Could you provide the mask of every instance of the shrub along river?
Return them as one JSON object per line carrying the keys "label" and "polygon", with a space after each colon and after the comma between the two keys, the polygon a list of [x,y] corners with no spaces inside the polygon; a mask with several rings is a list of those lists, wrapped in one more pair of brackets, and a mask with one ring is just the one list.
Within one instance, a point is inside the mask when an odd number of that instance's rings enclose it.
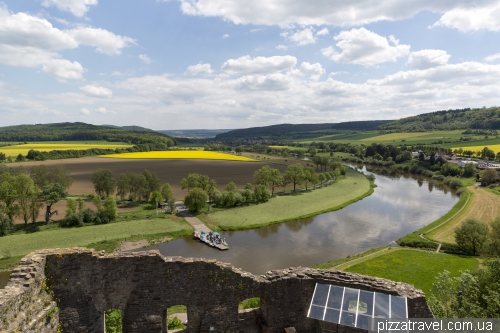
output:
{"label": "shrub along river", "polygon": [[[372,248],[385,245],[438,219],[451,209],[458,199],[454,191],[440,181],[436,181],[422,176],[399,172],[395,170],[377,167],[368,166],[361,169],[365,174],[375,174],[377,187],[372,195],[337,211],[322,214],[314,217],[287,222],[251,230],[221,232],[222,237],[226,238],[231,248],[227,251],[219,251],[195,240],[189,236],[142,250],[158,249],[164,256],[202,257],[230,263],[234,266],[255,274],[262,274],[269,270],[300,266],[311,266],[363,252]],[[0,272],[0,288],[4,288],[10,272]]]}

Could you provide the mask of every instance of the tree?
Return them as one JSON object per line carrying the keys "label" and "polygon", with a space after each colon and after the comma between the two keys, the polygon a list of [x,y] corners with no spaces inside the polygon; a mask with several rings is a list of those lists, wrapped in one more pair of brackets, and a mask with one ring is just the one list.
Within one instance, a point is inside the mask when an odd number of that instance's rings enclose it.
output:
{"label": "tree", "polygon": [[82,198],[78,198],[77,201],[77,208],[79,212],[84,210],[85,208],[85,203],[83,199]]}
{"label": "tree", "polygon": [[237,155],[241,155],[243,151],[242,147],[237,147],[236,146],[235,151]]}
{"label": "tree", "polygon": [[161,185],[160,180],[157,175],[157,174],[144,169],[143,173],[142,173],[146,181],[146,186],[143,193],[144,194],[144,198],[147,202],[148,201],[150,196],[153,191],[159,191]]}
{"label": "tree", "polygon": [[102,209],[102,201],[101,196],[97,195],[95,195],[92,197],[92,201],[98,212],[99,211]]}
{"label": "tree", "polygon": [[495,182],[498,178],[498,175],[496,170],[494,169],[485,169],[481,174],[481,181],[484,185],[488,185]]}
{"label": "tree", "polygon": [[113,197],[109,196],[107,197],[106,197],[103,203],[101,211],[103,215],[109,219],[111,221],[115,220],[118,215],[116,201]]}
{"label": "tree", "polygon": [[315,171],[314,168],[310,167],[306,167],[305,169],[304,167],[304,181],[306,185],[306,192],[308,189],[308,184],[309,182],[313,184],[313,185],[318,182],[318,176],[317,176]]}
{"label": "tree", "polygon": [[255,188],[254,193],[254,197],[257,202],[267,202],[269,199],[271,194],[266,188],[264,185],[256,185]]}
{"label": "tree", "polygon": [[34,197],[30,200],[29,205],[29,210],[30,218],[32,221],[32,223],[35,223],[38,218],[40,211],[43,208],[44,204],[44,203],[39,200],[38,201],[38,197]]}
{"label": "tree", "polygon": [[500,217],[497,217],[491,224],[491,230],[489,235],[490,241],[490,248],[492,253],[498,255],[500,255]]}
{"label": "tree", "polygon": [[161,191],[161,195],[165,202],[169,202],[173,197],[173,192],[172,187],[168,184],[170,183],[166,183],[162,186]]}
{"label": "tree", "polygon": [[465,221],[460,226],[455,229],[455,240],[457,244],[464,252],[471,253],[475,255],[481,248],[484,244],[487,239],[489,230],[486,224],[475,219],[470,218]]}
{"label": "tree", "polygon": [[29,175],[23,173],[18,175],[19,176],[14,177],[15,182],[14,184],[17,194],[17,202],[19,206],[19,212],[25,223],[25,227],[27,227],[27,224],[31,216],[31,206],[33,201],[37,201],[39,192],[34,182]]}
{"label": "tree", "polygon": [[66,207],[67,207],[66,212],[66,216],[69,216],[75,214],[77,210],[77,204],[76,200],[69,198],[68,200],[67,198]]}
{"label": "tree", "polygon": [[16,157],[16,162],[23,162],[25,161],[25,157],[21,154],[17,154],[19,155]]}
{"label": "tree", "polygon": [[236,184],[233,182],[231,182],[227,184],[224,189],[228,192],[231,192],[236,191]]}
{"label": "tree", "polygon": [[274,196],[274,191],[276,186],[281,186],[283,179],[282,175],[278,169],[272,168],[267,165],[254,172],[254,183],[258,185],[258,184],[263,185],[271,189],[271,195]]}
{"label": "tree", "polygon": [[322,157],[320,156],[313,156],[311,160],[316,166],[316,169],[318,169],[318,166],[322,164]]}
{"label": "tree", "polygon": [[184,202],[184,203],[188,208],[189,210],[194,211],[198,211],[205,206],[206,202],[208,199],[208,195],[203,189],[196,187],[192,189],[191,189],[185,197]]}
{"label": "tree", "polygon": [[50,171],[50,184],[53,184],[58,183],[67,191],[72,184],[73,180],[70,176],[70,172],[68,171],[64,165],[60,165]]}
{"label": "tree", "polygon": [[99,168],[94,173],[91,180],[94,185],[94,189],[98,196],[108,196],[115,193],[116,186],[116,181],[113,174],[112,170]]}
{"label": "tree", "polygon": [[153,206],[151,207],[155,208],[157,207],[156,204],[157,203],[159,204],[162,200],[163,199],[162,195],[160,191],[153,191],[151,195],[151,197],[149,203]]}
{"label": "tree", "polygon": [[324,173],[320,173],[318,176],[318,179],[321,184],[321,188],[323,186],[323,182],[326,180],[325,177]]}
{"label": "tree", "polygon": [[132,173],[131,186],[131,196],[132,196],[136,199],[140,200],[144,200],[148,199],[146,197],[149,192],[148,184],[146,178],[143,174],[138,174]]}
{"label": "tree", "polygon": [[473,163],[466,163],[463,172],[463,176],[466,177],[473,177],[476,171],[476,169]]}
{"label": "tree", "polygon": [[132,195],[132,185],[135,174],[132,172],[128,171],[128,172],[120,174],[119,178],[117,182],[117,194],[123,201],[127,196],[131,197]]}
{"label": "tree", "polygon": [[19,206],[16,202],[18,195],[15,183],[17,178],[8,173],[5,172],[0,175],[0,200],[3,204],[4,213],[8,216],[11,221],[13,221],[14,216],[18,215],[20,210]]}
{"label": "tree", "polygon": [[285,182],[288,182],[288,184],[293,184],[293,191],[296,192],[296,185],[297,185],[301,184],[304,180],[304,168],[301,164],[297,163],[295,163],[288,166],[286,171],[284,175]]}
{"label": "tree", "polygon": [[252,190],[253,185],[251,183],[247,183],[244,188],[246,190]]}
{"label": "tree", "polygon": [[47,226],[50,222],[50,219],[55,213],[57,216],[58,212],[56,211],[52,211],[51,209],[54,204],[63,199],[67,197],[67,193],[62,185],[58,183],[54,183],[56,184],[44,186],[41,196],[46,202],[46,210],[45,219]]}
{"label": "tree", "polygon": [[30,175],[34,182],[37,187],[41,190],[46,186],[50,184],[51,182],[51,173],[49,169],[44,165],[39,165],[37,166],[33,166],[30,171]]}
{"label": "tree", "polygon": [[8,235],[11,231],[13,227],[13,223],[11,219],[8,216],[4,215],[2,211],[0,211],[0,236],[4,236]]}

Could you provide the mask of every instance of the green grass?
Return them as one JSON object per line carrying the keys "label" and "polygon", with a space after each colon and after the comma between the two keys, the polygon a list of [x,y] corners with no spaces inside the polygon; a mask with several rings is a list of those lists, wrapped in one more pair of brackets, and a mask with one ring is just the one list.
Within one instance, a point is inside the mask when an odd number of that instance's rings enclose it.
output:
{"label": "green grass", "polygon": [[144,236],[145,235],[169,233],[177,233],[183,230],[190,230],[190,226],[185,221],[176,222],[163,218],[153,219],[138,220],[107,224],[103,225],[87,226],[79,228],[58,228],[27,234],[18,234],[2,237],[0,244],[0,255],[9,250],[11,256],[22,256],[36,250],[50,248],[64,248],[78,246],[85,246],[109,240],[113,240],[127,238],[138,235]]}
{"label": "green grass", "polygon": [[373,193],[373,189],[370,183],[364,175],[347,167],[347,178],[339,180],[328,186],[308,192],[294,195],[278,196],[269,200],[268,202],[257,205],[236,208],[210,213],[208,216],[214,226],[224,230],[231,230],[246,229],[317,215],[321,213],[339,209],[364,197]]}
{"label": "green grass", "polygon": [[351,261],[368,256],[375,252],[380,251],[387,248],[392,246],[385,245],[384,246],[373,248],[369,250],[359,254],[343,258],[341,258],[321,264],[315,265],[314,264],[313,268],[318,269],[329,269],[340,265],[349,263]]}
{"label": "green grass", "polygon": [[174,305],[176,306],[169,307],[167,310],[167,315],[169,316],[173,314],[180,313],[186,313],[187,311],[187,307],[183,305]]}
{"label": "green grass", "polygon": [[452,276],[459,276],[459,271],[472,270],[479,265],[476,258],[416,250],[403,249],[398,251],[394,251],[365,261],[348,268],[344,271],[383,278],[395,281],[409,283],[428,294],[432,288],[432,284],[437,274],[446,270],[450,272]]}

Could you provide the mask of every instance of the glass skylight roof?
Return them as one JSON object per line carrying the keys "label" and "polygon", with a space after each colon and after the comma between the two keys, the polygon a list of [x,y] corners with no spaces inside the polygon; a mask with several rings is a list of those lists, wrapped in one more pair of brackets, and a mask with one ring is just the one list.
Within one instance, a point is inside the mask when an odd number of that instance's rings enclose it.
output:
{"label": "glass skylight roof", "polygon": [[351,288],[325,284],[316,284],[315,289],[307,317],[338,324],[365,329],[369,329],[369,320],[372,318],[407,318],[407,301],[406,297],[395,296],[376,292],[372,292]]}

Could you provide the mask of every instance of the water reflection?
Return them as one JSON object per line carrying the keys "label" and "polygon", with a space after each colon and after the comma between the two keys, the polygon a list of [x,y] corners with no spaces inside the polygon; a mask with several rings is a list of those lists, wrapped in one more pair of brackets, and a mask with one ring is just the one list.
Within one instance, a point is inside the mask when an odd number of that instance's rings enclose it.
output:
{"label": "water reflection", "polygon": [[231,263],[235,266],[256,274],[261,274],[271,269],[284,268],[294,266],[310,266],[362,252],[371,248],[387,244],[435,220],[449,211],[459,198],[441,182],[420,176],[399,172],[393,169],[369,166],[361,170],[368,173],[375,173],[377,187],[372,195],[340,210],[305,219],[278,224],[253,230],[222,232],[222,237],[227,238],[231,250],[221,252],[196,241],[191,237],[187,237],[146,249],[159,249],[162,254],[168,256],[203,257]]}

